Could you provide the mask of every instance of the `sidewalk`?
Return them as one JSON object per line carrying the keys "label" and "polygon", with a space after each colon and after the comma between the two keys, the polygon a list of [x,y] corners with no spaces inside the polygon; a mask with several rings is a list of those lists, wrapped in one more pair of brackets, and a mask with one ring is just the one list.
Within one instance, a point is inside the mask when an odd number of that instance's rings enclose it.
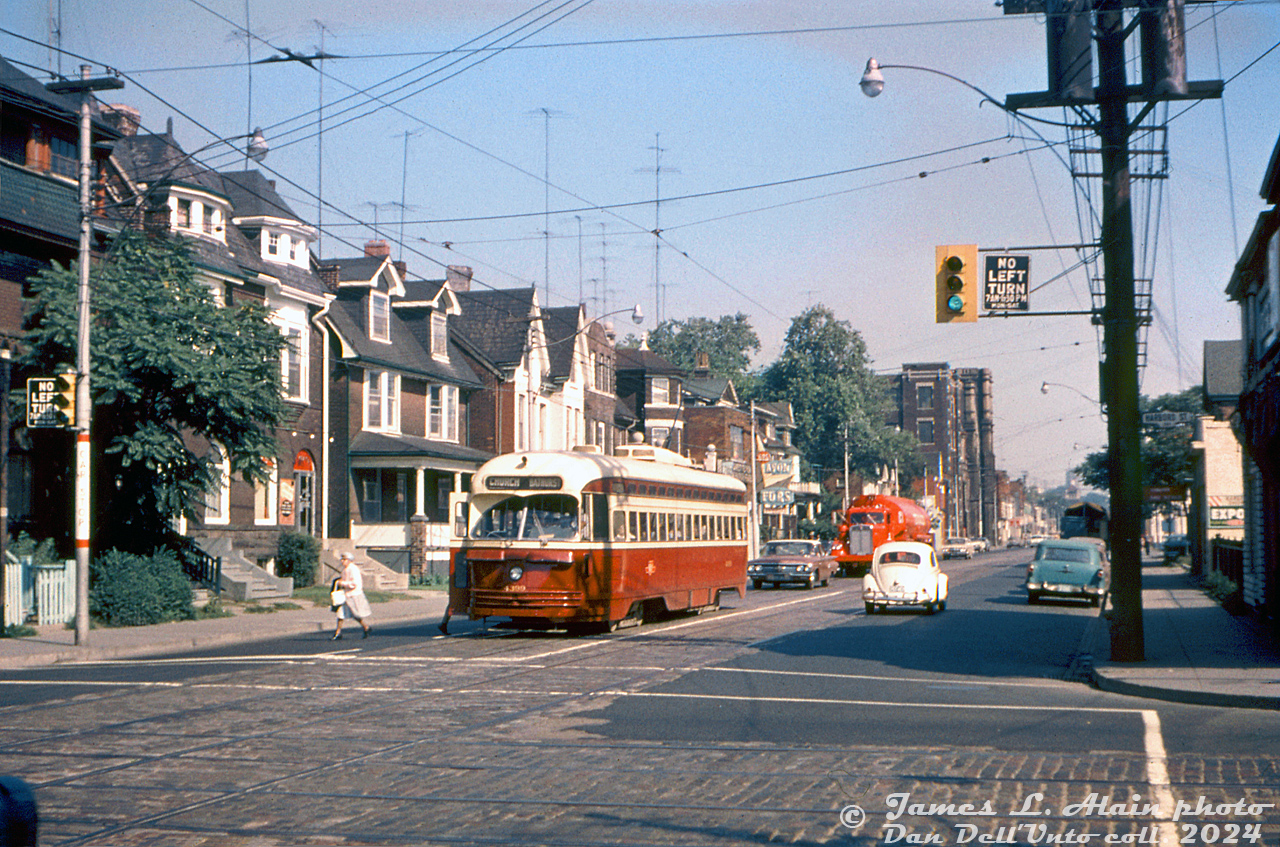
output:
{"label": "sidewalk", "polygon": [[1143,610],[1145,662],[1120,664],[1102,660],[1110,654],[1106,621],[1100,618],[1092,646],[1095,662],[1093,680],[1103,690],[1129,695],[1203,705],[1280,709],[1280,651],[1264,629],[1248,618],[1234,616],[1200,590],[1182,567],[1167,567],[1152,559],[1143,562]]}
{"label": "sidewalk", "polygon": [[[38,627],[38,635],[19,638],[0,638],[0,669],[41,666],[68,662],[104,660],[165,654],[314,633],[318,639],[334,630],[334,615],[327,606],[310,606],[307,601],[299,601],[305,608],[253,613],[245,612],[243,603],[228,606],[235,614],[229,617],[177,622],[148,626],[90,629],[86,645],[76,646],[74,631],[63,626]],[[448,595],[443,591],[412,591],[412,598],[372,604],[372,615],[368,620],[375,630],[399,622],[422,620],[435,624],[443,615]],[[343,629],[359,635],[359,627],[351,623]]]}

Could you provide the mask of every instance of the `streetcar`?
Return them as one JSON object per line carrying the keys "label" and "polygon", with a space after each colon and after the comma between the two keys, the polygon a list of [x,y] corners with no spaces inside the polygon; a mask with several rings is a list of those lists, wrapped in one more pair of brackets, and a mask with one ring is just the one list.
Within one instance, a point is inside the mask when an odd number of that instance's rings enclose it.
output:
{"label": "streetcar", "polygon": [[567,628],[575,632],[635,625],[664,613],[715,609],[723,591],[745,596],[748,524],[745,485],[731,476],[704,471],[672,451],[649,445],[626,445],[609,457],[590,447],[563,452],[520,452],[501,455],[485,463],[472,477],[472,492],[451,498],[450,610],[473,619],[505,618],[515,627],[533,629]]}

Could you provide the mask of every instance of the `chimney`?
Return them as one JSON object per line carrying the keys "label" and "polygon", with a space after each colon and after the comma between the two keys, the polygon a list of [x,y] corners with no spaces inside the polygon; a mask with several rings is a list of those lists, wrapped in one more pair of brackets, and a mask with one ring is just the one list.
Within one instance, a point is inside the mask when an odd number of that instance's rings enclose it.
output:
{"label": "chimney", "polygon": [[471,283],[473,275],[473,269],[467,266],[453,265],[447,265],[446,286],[452,290],[458,292],[469,292],[471,288]]}
{"label": "chimney", "polygon": [[405,261],[401,260],[396,260],[392,262],[402,280],[406,279],[407,275],[407,265]]}
{"label": "chimney", "polygon": [[390,253],[390,249],[388,243],[382,239],[370,239],[364,246],[364,255],[367,257],[389,257]]}
{"label": "chimney", "polygon": [[695,355],[695,365],[693,373],[695,378],[710,378],[710,369],[709,354],[704,351],[698,351]]}
{"label": "chimney", "polygon": [[335,264],[329,264],[318,266],[318,275],[323,285],[329,290],[336,291],[339,283],[339,266]]}
{"label": "chimney", "polygon": [[100,117],[103,122],[124,136],[136,136],[140,123],[140,109],[124,104],[109,104],[102,107]]}

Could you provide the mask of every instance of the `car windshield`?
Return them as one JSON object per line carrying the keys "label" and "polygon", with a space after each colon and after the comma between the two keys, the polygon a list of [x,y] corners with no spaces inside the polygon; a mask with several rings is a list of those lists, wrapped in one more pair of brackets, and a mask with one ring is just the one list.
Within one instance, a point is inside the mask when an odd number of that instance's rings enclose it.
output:
{"label": "car windshield", "polygon": [[946,543],[950,545],[964,545],[969,543],[967,539],[963,538],[948,538]]}
{"label": "car windshield", "polygon": [[1072,547],[1054,546],[1042,546],[1037,552],[1036,560],[1050,560],[1080,563],[1089,563],[1092,559],[1090,550]]}
{"label": "car windshield", "polygon": [[871,524],[883,524],[886,516],[880,512],[854,512],[849,515],[849,523],[854,524],[868,525]]}
{"label": "car windshield", "polygon": [[917,553],[906,551],[887,551],[883,553],[880,561],[883,563],[900,563],[917,565],[921,563],[921,556]]}
{"label": "car windshield", "polygon": [[764,552],[765,555],[783,555],[802,556],[813,555],[815,551],[811,543],[802,541],[783,541],[781,542],[771,542],[766,545]]}
{"label": "car windshield", "polygon": [[578,509],[576,500],[570,496],[559,494],[541,494],[526,497],[516,496],[505,498],[485,511],[472,530],[472,538],[529,539],[573,539],[577,537],[578,527]]}

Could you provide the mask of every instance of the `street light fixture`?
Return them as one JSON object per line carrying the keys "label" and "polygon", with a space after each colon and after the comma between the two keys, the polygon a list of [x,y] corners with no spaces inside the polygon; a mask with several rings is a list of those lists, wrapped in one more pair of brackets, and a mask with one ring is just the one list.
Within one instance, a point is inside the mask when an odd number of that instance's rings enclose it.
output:
{"label": "street light fixture", "polygon": [[1096,405],[1102,406],[1099,401],[1087,395],[1076,387],[1066,384],[1044,381],[1041,386],[1040,393],[1048,395],[1050,386],[1064,388],[1073,391],[1078,394],[1083,398]]}

